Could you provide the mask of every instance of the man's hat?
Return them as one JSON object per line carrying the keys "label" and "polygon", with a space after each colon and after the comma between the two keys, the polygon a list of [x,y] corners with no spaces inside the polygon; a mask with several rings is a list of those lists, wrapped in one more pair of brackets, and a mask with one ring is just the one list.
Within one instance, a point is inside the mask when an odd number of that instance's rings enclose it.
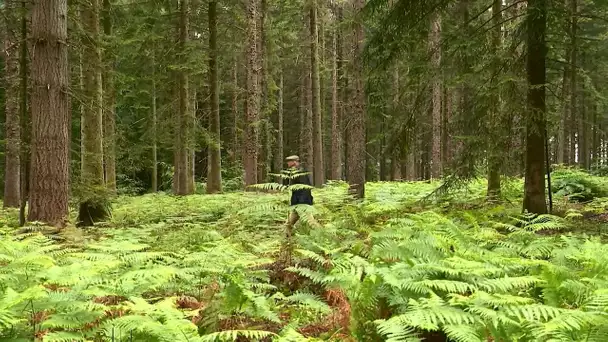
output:
{"label": "man's hat", "polygon": [[286,161],[299,161],[299,156],[295,155],[293,155],[288,157],[287,156]]}

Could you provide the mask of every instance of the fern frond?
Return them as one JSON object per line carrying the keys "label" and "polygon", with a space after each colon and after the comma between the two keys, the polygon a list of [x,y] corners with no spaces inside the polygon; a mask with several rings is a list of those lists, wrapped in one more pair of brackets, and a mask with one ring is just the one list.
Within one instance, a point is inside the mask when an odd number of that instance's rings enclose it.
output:
{"label": "fern frond", "polygon": [[248,339],[252,339],[259,340],[269,337],[273,337],[278,335],[271,332],[266,331],[254,330],[226,330],[228,331],[223,331],[205,335],[201,337],[201,342],[229,341],[235,341],[241,337]]}

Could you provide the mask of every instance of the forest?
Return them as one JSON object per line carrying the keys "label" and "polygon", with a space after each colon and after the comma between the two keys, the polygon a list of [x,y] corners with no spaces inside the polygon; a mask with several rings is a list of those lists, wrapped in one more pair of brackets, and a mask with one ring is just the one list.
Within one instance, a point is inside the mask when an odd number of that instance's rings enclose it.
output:
{"label": "forest", "polygon": [[608,341],[608,0],[0,0],[0,341],[68,342],[339,341],[351,342],[406,341],[494,342]]}

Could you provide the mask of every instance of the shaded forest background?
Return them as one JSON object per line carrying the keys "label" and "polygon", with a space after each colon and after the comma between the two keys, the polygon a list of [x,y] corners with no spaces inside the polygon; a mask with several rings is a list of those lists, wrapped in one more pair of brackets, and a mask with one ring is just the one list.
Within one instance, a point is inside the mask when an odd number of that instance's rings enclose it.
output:
{"label": "shaded forest background", "polygon": [[273,181],[271,174],[282,169],[285,155],[299,154],[318,187],[330,180],[347,180],[356,196],[363,197],[365,181],[427,180],[444,177],[444,191],[473,178],[488,177],[488,198],[500,199],[501,178],[526,176],[524,206],[529,212],[546,213],[545,175],[549,164],[564,164],[602,172],[608,161],[606,98],[608,2],[599,0],[523,1],[484,0],[432,1],[405,0],[299,1],[275,0],[220,1],[113,1],[109,0],[28,2],[8,0],[2,2],[2,104],[2,163],[0,168],[5,207],[24,207],[29,200],[29,219],[58,224],[65,218],[70,202],[89,214],[115,194],[139,194],[164,190],[180,195],[240,190],[249,185]]}

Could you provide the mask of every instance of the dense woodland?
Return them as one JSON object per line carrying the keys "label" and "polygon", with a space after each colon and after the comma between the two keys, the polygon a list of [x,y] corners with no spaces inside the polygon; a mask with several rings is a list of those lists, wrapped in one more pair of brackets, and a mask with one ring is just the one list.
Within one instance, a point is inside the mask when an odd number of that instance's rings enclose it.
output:
{"label": "dense woodland", "polygon": [[[600,0],[137,0],[1,0],[0,5],[0,74],[0,187],[3,192],[0,214],[0,341],[563,341],[607,341],[608,335],[608,250],[604,243],[608,204],[608,1]],[[280,180],[286,156],[298,154],[312,181],[315,206],[287,206],[289,189]],[[293,209],[302,217],[293,236],[284,234],[284,218]]]}
{"label": "dense woodland", "polygon": [[525,210],[544,214],[546,192],[543,180],[548,164],[576,165],[586,169],[601,167],[606,160],[604,63],[607,6],[602,1],[368,1],[312,1],[297,2],[261,0],[244,2],[180,1],[176,3],[104,1],[42,4],[6,0],[3,6],[4,72],[4,205],[10,207],[29,202],[28,219],[58,224],[67,216],[70,195],[89,207],[115,192],[139,193],[169,191],[179,195],[194,194],[201,183],[208,194],[268,182],[284,166],[283,156],[299,153],[318,187],[330,180],[347,180],[358,197],[364,197],[364,181],[489,178],[489,197],[499,197],[503,176],[526,176]]}

